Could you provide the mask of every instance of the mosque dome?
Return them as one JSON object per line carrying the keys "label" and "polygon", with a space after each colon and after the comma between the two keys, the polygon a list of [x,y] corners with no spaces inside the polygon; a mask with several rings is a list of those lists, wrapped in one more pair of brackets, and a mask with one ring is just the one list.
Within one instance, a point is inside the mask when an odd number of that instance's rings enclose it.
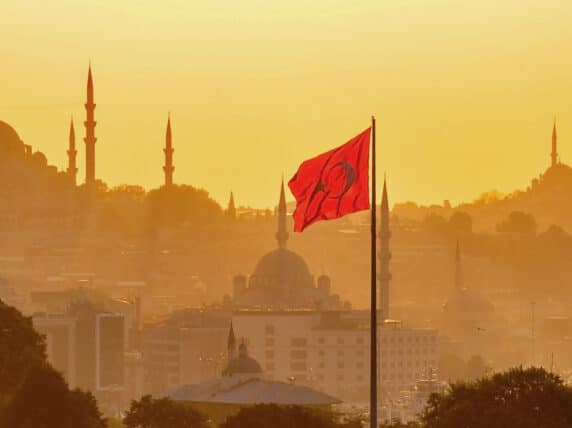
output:
{"label": "mosque dome", "polygon": [[241,343],[239,346],[238,356],[234,358],[230,359],[226,368],[223,373],[226,376],[241,375],[248,374],[252,374],[257,375],[262,373],[262,369],[259,363],[253,358],[249,356],[245,343]]}
{"label": "mosque dome", "polygon": [[25,152],[25,148],[24,144],[17,133],[14,128],[5,122],[0,121],[0,154],[4,155],[9,154],[22,154]]}
{"label": "mosque dome", "polygon": [[268,253],[261,258],[257,264],[254,274],[254,287],[267,287],[285,289],[300,288],[304,288],[313,286],[313,280],[308,267],[305,261],[300,255],[285,248],[278,248]]}

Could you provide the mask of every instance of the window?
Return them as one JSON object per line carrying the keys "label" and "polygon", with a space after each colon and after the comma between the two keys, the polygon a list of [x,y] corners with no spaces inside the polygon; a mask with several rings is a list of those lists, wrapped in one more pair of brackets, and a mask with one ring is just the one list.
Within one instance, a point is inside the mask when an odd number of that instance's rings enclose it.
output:
{"label": "window", "polygon": [[344,338],[340,337],[337,338],[337,343],[340,344],[344,344]]}
{"label": "window", "polygon": [[317,377],[319,381],[323,381],[324,379],[324,375],[322,374],[318,374]]}
{"label": "window", "polygon": [[342,375],[337,375],[337,378],[336,376],[337,381],[344,381],[344,376]]}
{"label": "window", "polygon": [[318,343],[320,344],[324,344],[325,342],[325,338],[321,337],[318,338]]}
{"label": "window", "polygon": [[306,357],[306,351],[304,350],[292,350],[290,353],[290,354],[291,359],[305,359]]}
{"label": "window", "polygon": [[291,341],[291,346],[298,347],[305,347],[306,345],[306,339],[304,338],[292,338]]}
{"label": "window", "polygon": [[325,363],[323,362],[319,362],[318,364],[318,368],[323,369],[325,367]]}
{"label": "window", "polygon": [[363,381],[363,377],[362,375],[358,375],[356,378],[356,379],[358,382],[362,382]]}
{"label": "window", "polygon": [[356,340],[357,345],[358,344],[362,344],[364,343],[364,339],[362,337],[358,337]]}
{"label": "window", "polygon": [[270,371],[274,370],[274,363],[267,363],[266,366],[266,370]]}
{"label": "window", "polygon": [[318,355],[322,357],[326,354],[325,353],[323,350],[319,350],[321,351],[318,351]]}
{"label": "window", "polygon": [[338,369],[343,369],[345,366],[343,362],[338,362],[337,365]]}
{"label": "window", "polygon": [[339,357],[343,357],[344,355],[344,351],[342,350],[338,350],[337,354]]}
{"label": "window", "polygon": [[265,345],[268,347],[274,346],[274,339],[272,338],[268,338],[266,339],[265,340]]}
{"label": "window", "polygon": [[291,362],[290,365],[290,369],[296,371],[305,371],[306,369],[306,363],[304,362]]}
{"label": "window", "polygon": [[[362,369],[363,368],[363,364],[362,362],[358,362],[356,365],[356,366],[358,369]],[[382,363],[382,367],[385,367],[385,363],[383,361]]]}
{"label": "window", "polygon": [[272,350],[267,350],[265,353],[266,359],[273,359],[274,357],[274,351]]}
{"label": "window", "polygon": [[275,329],[274,325],[266,325],[265,328],[265,333],[269,335],[273,335],[275,333]]}

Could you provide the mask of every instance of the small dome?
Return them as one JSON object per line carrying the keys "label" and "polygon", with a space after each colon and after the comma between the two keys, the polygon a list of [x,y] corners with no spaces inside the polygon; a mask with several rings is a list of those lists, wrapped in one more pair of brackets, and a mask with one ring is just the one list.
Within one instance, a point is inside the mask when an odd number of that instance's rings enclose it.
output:
{"label": "small dome", "polygon": [[0,154],[6,155],[7,154],[24,154],[25,150],[24,144],[15,130],[8,124],[6,122],[0,121]]}
{"label": "small dome", "polygon": [[226,376],[230,376],[240,374],[258,374],[263,373],[260,364],[253,358],[249,356],[245,343],[244,342],[239,345],[239,353],[238,357],[233,358],[229,361],[227,366],[223,373]]}
{"label": "small dome", "polygon": [[256,279],[255,287],[268,287],[286,289],[313,287],[313,282],[312,277],[305,261],[301,256],[289,250],[283,248],[279,248],[263,256],[259,261],[256,267],[254,275]]}

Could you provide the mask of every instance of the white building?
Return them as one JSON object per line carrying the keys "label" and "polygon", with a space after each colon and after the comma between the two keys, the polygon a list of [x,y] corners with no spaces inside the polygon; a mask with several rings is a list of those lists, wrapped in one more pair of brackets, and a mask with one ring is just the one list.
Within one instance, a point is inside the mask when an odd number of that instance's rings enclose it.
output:
{"label": "white building", "polygon": [[[367,313],[354,311],[265,311],[245,310],[234,313],[233,323],[237,336],[246,340],[252,355],[260,363],[269,378],[277,380],[287,380],[312,387],[347,401],[366,401],[369,393],[369,333]],[[436,369],[438,359],[437,330],[407,328],[396,322],[382,322],[379,329],[380,361],[379,365],[381,397],[385,399],[399,394],[400,390],[406,389],[426,373]]]}

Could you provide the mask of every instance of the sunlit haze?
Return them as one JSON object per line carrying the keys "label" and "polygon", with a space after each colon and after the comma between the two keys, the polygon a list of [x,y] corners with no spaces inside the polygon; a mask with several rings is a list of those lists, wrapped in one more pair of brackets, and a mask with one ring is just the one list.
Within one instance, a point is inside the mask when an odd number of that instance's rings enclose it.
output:
{"label": "sunlit haze", "polygon": [[232,189],[238,205],[266,207],[275,205],[280,174],[290,177],[303,159],[339,145],[368,126],[371,113],[378,117],[378,164],[392,183],[391,200],[430,203],[449,199],[454,203],[475,199],[483,191],[494,189],[507,192],[524,187],[549,164],[551,125],[556,115],[561,160],[572,162],[572,55],[572,3],[567,0],[482,0],[306,1],[226,0],[204,1],[55,1],[40,1],[3,2],[0,23],[2,70],[0,74],[0,119],[13,125],[24,142],[45,153],[50,163],[65,168],[69,117],[74,117],[78,139],[79,181],[84,178],[85,91],[88,63],[91,59],[94,77],[97,130],[97,177],[112,185],[127,183],[153,188],[162,184],[163,145],[168,111],[172,112],[175,182],[206,188],[218,202],[225,204]]}

